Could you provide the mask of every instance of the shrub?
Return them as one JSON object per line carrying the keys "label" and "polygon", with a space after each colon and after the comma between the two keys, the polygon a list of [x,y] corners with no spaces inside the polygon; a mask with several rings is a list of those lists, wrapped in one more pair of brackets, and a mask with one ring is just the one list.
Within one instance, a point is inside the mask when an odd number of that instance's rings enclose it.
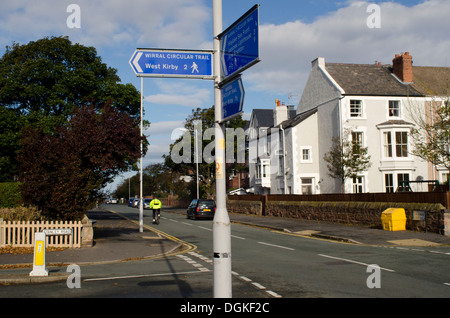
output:
{"label": "shrub", "polygon": [[37,208],[33,207],[28,207],[18,206],[20,207],[8,208],[0,208],[0,218],[3,218],[4,221],[37,221],[41,220],[41,214],[39,210]]}
{"label": "shrub", "polygon": [[21,189],[22,185],[21,183],[13,182],[8,182],[6,183],[0,183],[0,207],[7,208],[16,207],[22,204],[22,198]]}

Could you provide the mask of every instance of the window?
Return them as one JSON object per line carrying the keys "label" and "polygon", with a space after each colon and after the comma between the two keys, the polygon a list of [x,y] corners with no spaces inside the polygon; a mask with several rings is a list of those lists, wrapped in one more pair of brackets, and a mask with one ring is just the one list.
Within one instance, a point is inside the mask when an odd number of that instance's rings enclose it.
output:
{"label": "window", "polygon": [[392,141],[391,132],[384,132],[383,134],[384,144],[383,142],[384,150],[384,156],[388,158],[390,158],[393,156],[392,151]]}
{"label": "window", "polygon": [[405,173],[401,173],[397,175],[398,187],[404,190],[406,190],[406,187],[410,185],[408,184],[409,178],[409,174]]}
{"label": "window", "polygon": [[396,157],[408,157],[408,133],[406,132],[396,132]]}
{"label": "window", "polygon": [[300,150],[300,162],[303,163],[312,163],[312,156],[311,147],[301,147]]}
{"label": "window", "polygon": [[350,100],[350,117],[362,117],[362,101],[360,100]]}
{"label": "window", "polygon": [[393,193],[395,191],[394,187],[393,174],[385,174],[385,189],[386,193]]}
{"label": "window", "polygon": [[364,188],[363,185],[364,177],[360,176],[358,177],[353,177],[353,193],[363,193]]}
{"label": "window", "polygon": [[268,177],[268,166],[267,164],[263,164],[262,167],[262,178],[264,178]]}
{"label": "window", "polygon": [[302,194],[305,195],[312,194],[312,187],[313,179],[311,178],[301,178],[302,186]]}
{"label": "window", "polygon": [[388,113],[389,117],[400,117],[400,101],[389,101],[389,109]]}
{"label": "window", "polygon": [[362,146],[363,146],[363,133],[361,132],[352,132],[352,141],[353,143],[357,143]]}
{"label": "window", "polygon": [[406,158],[409,156],[408,151],[408,131],[397,131],[393,130],[391,131],[387,131],[383,132],[383,158]]}

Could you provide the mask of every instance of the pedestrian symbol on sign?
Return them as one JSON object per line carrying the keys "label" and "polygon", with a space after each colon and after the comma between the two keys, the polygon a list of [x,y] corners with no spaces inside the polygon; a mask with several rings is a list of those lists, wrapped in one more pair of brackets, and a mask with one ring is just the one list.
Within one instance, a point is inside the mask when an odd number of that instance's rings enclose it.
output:
{"label": "pedestrian symbol on sign", "polygon": [[194,62],[193,63],[192,67],[191,65],[192,71],[192,73],[196,72],[199,73],[198,65]]}

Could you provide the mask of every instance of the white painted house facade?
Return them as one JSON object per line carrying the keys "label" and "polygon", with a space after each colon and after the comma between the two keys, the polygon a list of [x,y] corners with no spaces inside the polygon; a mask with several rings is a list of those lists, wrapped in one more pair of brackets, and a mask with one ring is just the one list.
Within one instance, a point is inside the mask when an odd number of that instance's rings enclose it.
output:
{"label": "white painted house facade", "polygon": [[[256,134],[262,126],[258,126],[257,114],[253,113],[250,128],[253,133],[249,135],[250,144],[258,147],[257,155],[250,162],[250,184],[254,187],[255,193],[288,194],[304,194],[337,193],[341,192],[342,186],[339,181],[330,177],[324,155],[330,151],[333,138],[348,138],[359,142],[369,150],[371,167],[354,178],[348,179],[345,185],[345,193],[384,192],[394,192],[407,181],[438,179],[441,182],[446,181],[448,171],[436,169],[423,160],[410,154],[413,146],[409,130],[415,125],[411,115],[411,107],[425,108],[431,97],[424,93],[414,84],[412,59],[408,52],[394,58],[392,66],[355,64],[325,63],[325,59],[320,57],[313,61],[311,72],[295,115],[285,106],[277,106],[273,111],[273,119],[269,121],[269,112],[265,112],[264,128],[267,133]],[[426,184],[414,184],[414,191],[426,191]],[[425,74],[427,70],[414,67],[420,73]]]}

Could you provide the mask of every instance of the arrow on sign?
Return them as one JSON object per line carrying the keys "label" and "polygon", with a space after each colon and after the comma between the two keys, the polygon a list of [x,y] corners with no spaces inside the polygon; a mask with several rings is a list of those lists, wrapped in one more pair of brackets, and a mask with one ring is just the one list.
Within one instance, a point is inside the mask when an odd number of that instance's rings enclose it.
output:
{"label": "arrow on sign", "polygon": [[143,54],[143,52],[138,52],[133,60],[132,64],[135,66],[138,73],[143,73],[143,71],[139,64],[140,63],[138,63],[141,58]]}
{"label": "arrow on sign", "polygon": [[241,77],[238,78],[222,87],[222,122],[229,120],[241,114],[243,111],[245,92],[243,84]]}

